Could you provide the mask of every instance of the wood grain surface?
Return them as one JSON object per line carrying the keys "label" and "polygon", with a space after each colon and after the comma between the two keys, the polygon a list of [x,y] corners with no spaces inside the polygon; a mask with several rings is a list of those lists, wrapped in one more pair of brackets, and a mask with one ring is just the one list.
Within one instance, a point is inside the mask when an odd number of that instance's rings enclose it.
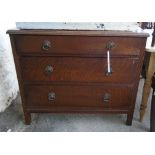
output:
{"label": "wood grain surface", "polygon": [[[79,31],[35,30],[11,30],[7,31],[10,35],[13,52],[20,89],[21,97],[22,97],[23,109],[26,124],[31,124],[31,113],[60,112],[72,113],[76,112],[95,113],[120,113],[127,114],[127,119],[126,124],[131,126],[132,122],[134,109],[140,74],[143,62],[145,45],[148,34],[142,33],[111,31]],[[112,74],[108,76],[106,75],[107,71],[107,46],[109,42],[113,42],[115,45],[110,51],[110,63],[112,70]]]}

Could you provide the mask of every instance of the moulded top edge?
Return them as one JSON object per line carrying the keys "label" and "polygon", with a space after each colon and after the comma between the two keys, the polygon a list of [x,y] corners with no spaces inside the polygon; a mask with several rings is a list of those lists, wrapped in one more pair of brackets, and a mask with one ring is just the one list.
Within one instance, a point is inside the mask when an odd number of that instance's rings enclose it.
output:
{"label": "moulded top edge", "polygon": [[81,35],[88,36],[116,36],[120,37],[118,36],[137,37],[148,37],[149,35],[148,33],[142,32],[136,32],[126,31],[110,30],[101,30],[103,31],[99,30],[64,30],[50,29],[42,30],[44,29],[38,30],[40,29],[36,30],[30,30],[32,29],[27,30],[21,29],[23,30],[17,29],[12,29],[5,32],[8,34],[15,34],[32,35],[79,35],[83,36]]}

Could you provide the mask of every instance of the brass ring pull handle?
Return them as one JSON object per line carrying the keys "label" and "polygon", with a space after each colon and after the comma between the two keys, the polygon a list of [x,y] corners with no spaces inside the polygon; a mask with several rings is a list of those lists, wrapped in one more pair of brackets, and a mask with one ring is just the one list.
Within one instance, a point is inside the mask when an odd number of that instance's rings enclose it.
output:
{"label": "brass ring pull handle", "polygon": [[111,99],[111,94],[107,93],[105,93],[103,98],[104,102],[109,102]]}
{"label": "brass ring pull handle", "polygon": [[50,92],[49,94],[48,92],[48,100],[51,101],[55,100],[56,95],[55,94],[54,92]]}
{"label": "brass ring pull handle", "polygon": [[111,50],[116,47],[116,45],[113,41],[109,41],[107,44],[106,48],[109,50]]}
{"label": "brass ring pull handle", "polygon": [[48,49],[51,48],[51,42],[47,40],[46,39],[43,43],[42,49],[45,51],[46,51],[50,50]]}
{"label": "brass ring pull handle", "polygon": [[51,65],[47,65],[45,68],[45,72],[47,75],[51,75],[51,74],[53,71],[54,70],[52,66]]}

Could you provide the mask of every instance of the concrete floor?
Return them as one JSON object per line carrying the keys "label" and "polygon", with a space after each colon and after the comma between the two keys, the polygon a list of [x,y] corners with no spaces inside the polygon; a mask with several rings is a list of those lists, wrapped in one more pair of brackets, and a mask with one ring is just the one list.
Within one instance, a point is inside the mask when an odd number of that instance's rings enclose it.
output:
{"label": "concrete floor", "polygon": [[151,95],[149,99],[149,103],[143,122],[139,122],[139,109],[141,100],[143,83],[144,83],[144,80],[140,80],[139,88],[136,103],[134,114],[133,122],[132,126],[127,126],[125,125],[126,119],[126,115],[121,115],[89,114],[32,114],[32,121],[31,125],[24,125],[23,120],[22,109],[21,104],[21,100],[19,94],[18,97],[13,102],[11,106],[4,112],[0,114],[0,131],[3,132],[9,131],[16,132],[81,132],[115,132],[148,132],[150,127],[150,105]]}

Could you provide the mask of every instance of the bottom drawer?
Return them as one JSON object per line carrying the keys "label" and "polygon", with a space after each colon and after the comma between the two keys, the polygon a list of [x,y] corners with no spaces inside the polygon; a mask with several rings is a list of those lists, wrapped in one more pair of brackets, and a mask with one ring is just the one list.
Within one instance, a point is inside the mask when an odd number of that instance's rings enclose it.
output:
{"label": "bottom drawer", "polygon": [[112,86],[90,85],[92,86],[84,85],[26,85],[24,89],[25,94],[26,104],[28,106],[70,106],[74,107],[81,106],[89,106],[110,107],[121,107],[128,106],[131,104],[132,94],[131,87],[123,86],[118,87]]}

